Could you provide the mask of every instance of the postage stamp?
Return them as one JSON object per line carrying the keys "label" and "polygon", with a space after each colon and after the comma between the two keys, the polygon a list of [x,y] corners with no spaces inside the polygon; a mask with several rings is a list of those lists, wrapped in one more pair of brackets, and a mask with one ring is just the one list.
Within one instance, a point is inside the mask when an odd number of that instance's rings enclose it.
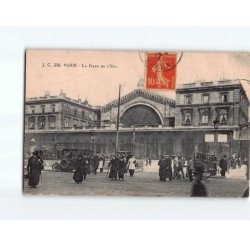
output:
{"label": "postage stamp", "polygon": [[174,90],[176,87],[176,62],[177,54],[175,53],[158,53],[153,52],[155,53],[147,53],[146,72],[146,89],[151,89],[170,90]]}

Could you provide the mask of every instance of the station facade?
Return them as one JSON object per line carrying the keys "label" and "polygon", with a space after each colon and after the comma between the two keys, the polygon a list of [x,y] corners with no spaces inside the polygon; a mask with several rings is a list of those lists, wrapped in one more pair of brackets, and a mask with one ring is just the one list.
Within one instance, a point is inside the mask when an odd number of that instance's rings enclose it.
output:
{"label": "station facade", "polygon": [[[231,81],[209,82],[185,84],[176,90],[176,101],[152,92],[141,89],[137,89],[126,95],[121,97],[120,108],[119,151],[133,151],[138,159],[147,157],[158,158],[163,154],[172,154],[190,157],[196,152],[211,153],[216,155],[227,154],[236,154],[246,158],[249,151],[249,140],[242,141],[238,138],[241,132],[247,130],[249,101],[242,85],[242,80],[229,80]],[[25,155],[30,154],[31,147],[59,156],[61,151],[66,149],[85,150],[102,153],[108,155],[114,152],[116,143],[116,128],[118,100],[113,101],[101,107],[88,105],[87,101],[75,100],[67,97],[63,92],[59,96],[50,97],[48,94],[42,97],[27,99],[25,103]]]}

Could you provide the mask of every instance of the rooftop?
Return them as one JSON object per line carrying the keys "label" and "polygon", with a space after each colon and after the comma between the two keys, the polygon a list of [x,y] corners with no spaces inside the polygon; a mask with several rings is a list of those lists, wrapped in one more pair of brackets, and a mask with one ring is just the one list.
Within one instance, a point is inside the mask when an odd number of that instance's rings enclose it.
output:
{"label": "rooftop", "polygon": [[180,85],[177,89],[197,88],[207,87],[222,86],[226,86],[238,84],[243,84],[241,83],[246,82],[250,83],[250,81],[245,79],[235,79],[233,80],[227,80],[211,81],[205,82],[207,81],[200,81],[192,83],[188,83]]}
{"label": "rooftop", "polygon": [[101,107],[99,106],[94,106],[89,104],[87,100],[87,99],[83,101],[84,100],[79,99],[75,99],[68,97],[67,97],[65,93],[61,92],[59,95],[53,96],[52,96],[47,93],[44,94],[46,95],[39,97],[34,97],[26,98],[26,102],[38,101],[55,100],[63,100],[70,101],[70,102],[78,104],[87,107],[96,109]]}

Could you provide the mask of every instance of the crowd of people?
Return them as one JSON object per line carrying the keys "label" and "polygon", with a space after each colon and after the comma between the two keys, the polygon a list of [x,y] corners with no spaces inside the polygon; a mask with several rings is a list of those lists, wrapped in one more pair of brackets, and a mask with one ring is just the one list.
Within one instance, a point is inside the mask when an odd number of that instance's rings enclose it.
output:
{"label": "crowd of people", "polygon": [[193,168],[193,162],[191,158],[190,158],[186,161],[184,157],[180,156],[176,157],[178,156],[173,155],[171,159],[167,153],[165,156],[161,156],[161,158],[158,163],[159,169],[159,173],[160,181],[161,181],[165,182],[167,178],[172,182],[172,180],[176,178],[176,179],[185,178],[184,169],[184,167],[188,167],[187,168],[186,176],[188,176],[191,182],[193,179],[193,174],[192,176]]}
{"label": "crowd of people", "polygon": [[[196,177],[196,182],[193,188],[194,196],[206,196],[206,191],[204,186],[201,181],[203,178],[203,173],[207,170],[213,175],[220,174],[223,178],[230,169],[241,168],[241,159],[233,155],[228,160],[225,154],[218,158],[214,156],[207,156],[206,154],[198,154],[191,158],[184,158],[183,156],[169,155],[162,156],[158,162],[159,172],[159,180],[162,182],[166,182],[168,178],[171,183],[174,179],[189,178],[189,181],[193,181],[194,174]],[[79,153],[74,163],[75,170],[73,176],[73,180],[78,184],[82,183],[84,179],[86,179],[88,174],[92,173],[96,175],[98,171],[103,174],[105,166],[105,156],[99,152],[92,157],[86,154]],[[123,153],[113,154],[108,164],[106,164],[107,172],[106,177],[112,180],[124,180],[125,173],[129,172],[129,176],[133,177],[135,172],[135,168],[139,166],[134,154],[130,153],[127,154]],[[36,188],[41,177],[41,170],[44,170],[43,161],[36,150],[28,160],[27,170],[28,172],[28,187]],[[145,160],[145,167],[151,166],[152,162],[151,157],[147,157]]]}
{"label": "crowd of people", "polygon": [[[134,155],[132,154],[125,155],[125,153],[121,153],[123,154],[113,154],[108,164],[108,171],[106,177],[110,178],[112,180],[124,180],[124,175],[128,170],[131,178],[134,176],[135,169],[137,162]],[[94,155],[92,159],[87,157],[86,155],[84,156],[81,154],[78,155],[75,165],[75,171],[73,177],[74,181],[79,184],[80,183],[85,179],[87,174],[90,174],[91,170],[89,169],[92,168],[92,172],[93,172],[95,176],[98,170],[99,170],[102,174],[104,169],[105,163],[105,157],[98,152],[98,153]]]}
{"label": "crowd of people", "polygon": [[190,181],[193,181],[193,177],[195,174],[198,179],[202,179],[204,172],[206,172],[213,176],[220,174],[222,177],[226,177],[226,172],[230,172],[230,169],[241,168],[241,159],[233,155],[229,158],[228,160],[226,154],[218,158],[213,155],[209,155],[198,153],[193,157],[185,158],[179,154],[179,156],[173,155],[171,157],[167,154],[161,157],[158,163],[159,169],[159,175],[160,181],[166,181],[167,177],[171,181],[176,178],[177,179],[184,178],[188,177]]}
{"label": "crowd of people", "polygon": [[[232,156],[229,159],[224,155],[218,158],[213,155],[209,155],[198,153],[192,158],[185,159],[182,155],[177,156],[173,155],[171,159],[167,153],[165,156],[161,156],[161,158],[158,163],[159,169],[159,177],[160,181],[165,182],[168,178],[171,183],[175,178],[178,179],[188,177],[189,181],[193,181],[193,176],[196,175],[196,181],[192,187],[191,196],[196,197],[207,197],[207,192],[206,187],[202,181],[205,172],[209,174],[209,176],[219,174],[223,177],[225,177],[226,173],[230,171],[230,169],[241,168],[241,162],[239,158]],[[248,197],[249,193],[249,189],[247,189],[242,197]],[[247,176],[248,174],[248,166],[247,168]],[[248,162],[243,162],[246,164]]]}
{"label": "crowd of people", "polygon": [[[104,171],[105,163],[105,159],[104,155],[98,152],[92,157],[86,154],[79,153],[75,160],[73,165],[75,170],[73,176],[73,180],[78,184],[82,183],[84,179],[86,179],[88,174],[92,173],[96,175],[98,170],[102,174]],[[130,153],[126,155],[124,152],[120,154],[113,154],[108,164],[108,169],[106,177],[110,178],[112,180],[124,180],[125,173],[129,172],[129,177],[134,177],[135,169],[138,163],[137,162],[134,155]],[[39,183],[41,176],[41,171],[44,169],[43,165],[43,161],[39,155],[38,156],[38,151],[34,151],[32,155],[28,160],[27,171],[28,186],[33,187],[31,188],[36,188]]]}

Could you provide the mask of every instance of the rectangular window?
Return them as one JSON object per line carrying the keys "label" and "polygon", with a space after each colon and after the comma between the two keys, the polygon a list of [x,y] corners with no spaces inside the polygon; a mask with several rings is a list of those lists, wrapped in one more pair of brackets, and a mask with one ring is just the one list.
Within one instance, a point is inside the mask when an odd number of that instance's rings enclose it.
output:
{"label": "rectangular window", "polygon": [[202,95],[202,103],[207,104],[205,103],[209,103],[209,95]]}
{"label": "rectangular window", "polygon": [[77,116],[77,110],[75,108],[74,112],[74,116]]}
{"label": "rectangular window", "polygon": [[191,113],[190,112],[186,112],[185,114],[184,121],[185,124],[191,124]]}
{"label": "rectangular window", "polygon": [[221,93],[220,96],[220,102],[228,102],[228,93]]}
{"label": "rectangular window", "polygon": [[79,125],[79,121],[77,119],[73,119],[73,123],[74,127],[77,127]]}
{"label": "rectangular window", "polygon": [[69,126],[69,118],[65,117],[64,120],[64,127],[68,128]]}
{"label": "rectangular window", "polygon": [[49,119],[49,127],[51,128],[55,128],[55,117],[54,116],[50,116]]}
{"label": "rectangular window", "polygon": [[45,106],[43,106],[45,105],[41,106],[41,113],[45,113]]}
{"label": "rectangular window", "polygon": [[65,112],[68,116],[69,112],[69,108],[67,106],[65,109]]}
{"label": "rectangular window", "polygon": [[185,98],[185,104],[192,104],[192,95],[186,95]]}
{"label": "rectangular window", "polygon": [[202,117],[201,122],[204,123],[208,123],[208,115],[207,114],[203,114]]}
{"label": "rectangular window", "polygon": [[28,123],[29,129],[34,129],[35,127],[35,117],[31,117],[28,119]]}
{"label": "rectangular window", "polygon": [[54,114],[55,110],[55,105],[53,103],[51,106],[51,110]]}
{"label": "rectangular window", "polygon": [[40,129],[44,129],[45,127],[45,117],[38,117],[38,128]]}
{"label": "rectangular window", "polygon": [[31,113],[34,114],[35,112],[35,106],[31,106]]}
{"label": "rectangular window", "polygon": [[82,116],[84,119],[85,114],[84,110],[83,112],[82,110]]}

